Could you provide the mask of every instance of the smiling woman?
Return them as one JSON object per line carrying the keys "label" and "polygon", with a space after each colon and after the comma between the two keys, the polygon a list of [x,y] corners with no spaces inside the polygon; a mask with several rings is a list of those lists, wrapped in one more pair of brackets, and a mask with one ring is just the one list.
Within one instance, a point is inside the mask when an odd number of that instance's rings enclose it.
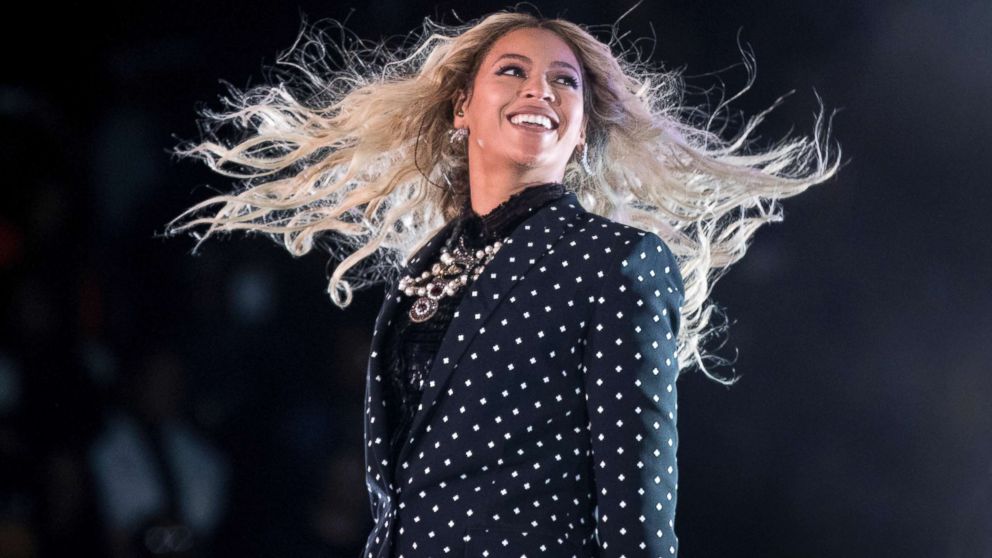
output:
{"label": "smiling woman", "polygon": [[[245,180],[241,190],[198,203],[169,224],[170,234],[206,225],[201,242],[213,233],[240,230],[270,233],[296,255],[308,253],[316,240],[343,258],[330,279],[329,295],[342,308],[350,303],[352,286],[390,279],[373,332],[365,403],[366,481],[375,523],[364,553],[371,558],[442,556],[656,557],[677,555],[677,377],[694,365],[714,379],[707,367],[703,341],[713,332],[708,294],[715,276],[741,258],[756,228],[781,216],[776,202],[829,178],[838,168],[822,113],[811,138],[785,139],[767,151],[751,150],[748,140],[763,113],[746,122],[737,136],[724,140],[693,107],[681,107],[678,75],[650,69],[646,63],[618,58],[586,29],[568,21],[505,11],[457,28],[425,22],[421,41],[410,51],[328,44],[319,32],[306,33],[280,62],[290,69],[279,84],[232,92],[227,113],[204,112],[207,125],[233,124],[249,133],[229,145],[214,135],[176,150],[181,155],[200,158],[221,174]],[[335,69],[313,55],[333,46],[346,63]],[[366,259],[379,263],[346,280],[344,274]]]}
{"label": "smiling woman", "polygon": [[469,130],[468,153],[471,206],[478,213],[483,215],[513,194],[536,184],[564,181],[565,168],[574,151],[584,152],[586,122],[580,64],[569,45],[556,33],[540,28],[522,28],[507,33],[494,42],[466,91],[459,91],[455,104],[454,128]]}

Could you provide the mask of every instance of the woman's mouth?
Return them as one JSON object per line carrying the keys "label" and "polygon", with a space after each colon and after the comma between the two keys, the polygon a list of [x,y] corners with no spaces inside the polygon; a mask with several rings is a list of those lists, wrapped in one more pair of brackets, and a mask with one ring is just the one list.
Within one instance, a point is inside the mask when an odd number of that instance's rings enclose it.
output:
{"label": "woman's mouth", "polygon": [[556,127],[556,123],[546,116],[529,114],[516,114],[508,118],[509,122],[515,127],[530,133],[544,133],[554,131]]}

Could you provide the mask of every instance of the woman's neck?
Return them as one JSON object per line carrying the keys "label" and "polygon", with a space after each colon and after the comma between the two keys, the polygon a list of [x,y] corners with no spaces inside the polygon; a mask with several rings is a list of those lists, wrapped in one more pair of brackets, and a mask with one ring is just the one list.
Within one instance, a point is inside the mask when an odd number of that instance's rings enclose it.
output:
{"label": "woman's neck", "polygon": [[563,176],[551,176],[545,169],[526,169],[522,172],[518,169],[481,169],[477,166],[470,166],[469,172],[470,188],[470,201],[472,209],[480,216],[485,215],[515,194],[532,186],[554,182],[562,182]]}

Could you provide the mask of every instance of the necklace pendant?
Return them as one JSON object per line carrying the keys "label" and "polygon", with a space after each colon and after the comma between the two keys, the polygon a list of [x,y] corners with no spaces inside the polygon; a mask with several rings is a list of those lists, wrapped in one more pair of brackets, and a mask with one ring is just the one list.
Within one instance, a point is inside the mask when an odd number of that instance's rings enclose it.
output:
{"label": "necklace pendant", "polygon": [[425,296],[417,299],[413,304],[409,312],[409,316],[412,322],[421,323],[431,318],[436,312],[438,308],[438,304],[437,300]]}

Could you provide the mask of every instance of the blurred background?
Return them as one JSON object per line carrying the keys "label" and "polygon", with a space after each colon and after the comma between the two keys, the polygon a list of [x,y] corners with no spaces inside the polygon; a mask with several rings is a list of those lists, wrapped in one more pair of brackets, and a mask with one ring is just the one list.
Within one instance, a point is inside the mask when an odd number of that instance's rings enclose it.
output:
{"label": "blurred background", "polygon": [[[175,161],[167,152],[181,140],[197,139],[196,107],[220,108],[221,80],[240,87],[264,82],[264,68],[293,43],[302,19],[337,18],[366,40],[406,34],[428,16],[449,24],[503,8],[496,2],[225,2],[135,2],[122,9],[72,2],[63,7],[28,5],[4,21],[5,64],[0,79],[0,164],[6,168],[0,216],[0,554],[3,558],[71,556],[357,557],[372,524],[363,476],[361,412],[368,344],[383,288],[363,290],[345,312],[332,305],[324,290],[333,261],[319,252],[297,259],[266,238],[238,236],[213,239],[192,256],[193,238],[155,239],[170,217],[232,183],[193,161]],[[651,59],[684,72],[699,90],[715,82],[708,73],[740,63],[737,34],[758,58],[757,82],[733,107],[751,115],[792,89],[797,92],[770,116],[761,136],[768,143],[790,131],[811,132],[817,92],[837,114],[834,130],[848,161],[838,178],[785,203],[786,220],[760,230],[746,258],[718,283],[713,296],[725,307],[732,328],[720,353],[734,362],[717,372],[742,378],[729,390],[693,372],[680,380],[680,489],[677,527],[683,557],[992,557],[992,153],[992,2],[980,1],[668,1],[645,2],[619,24]],[[541,13],[592,25],[614,23],[634,2],[534,2]],[[739,67],[718,74],[732,92],[744,86],[746,73]]]}

